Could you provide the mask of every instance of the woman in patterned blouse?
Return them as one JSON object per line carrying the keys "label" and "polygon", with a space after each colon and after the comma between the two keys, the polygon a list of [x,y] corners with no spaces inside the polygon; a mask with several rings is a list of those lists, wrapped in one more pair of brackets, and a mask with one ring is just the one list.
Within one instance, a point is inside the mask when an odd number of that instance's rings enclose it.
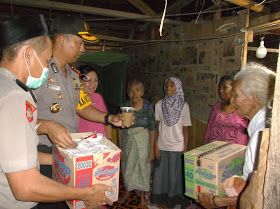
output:
{"label": "woman in patterned blouse", "polygon": [[206,131],[205,135],[204,144],[210,143],[214,141],[224,141],[226,142],[247,145],[249,138],[247,133],[247,129],[249,121],[247,118],[238,116],[235,111],[234,105],[232,102],[232,85],[234,77],[230,75],[224,75],[220,80],[218,87],[218,93],[221,100],[220,102],[216,103],[212,110],[211,114]]}

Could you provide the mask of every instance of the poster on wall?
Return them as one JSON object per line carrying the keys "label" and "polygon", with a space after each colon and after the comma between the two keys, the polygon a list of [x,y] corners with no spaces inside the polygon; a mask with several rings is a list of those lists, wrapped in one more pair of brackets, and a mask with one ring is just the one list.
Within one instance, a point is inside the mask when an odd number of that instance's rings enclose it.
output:
{"label": "poster on wall", "polygon": [[215,52],[211,51],[200,51],[199,54],[199,64],[200,70],[212,71],[210,70],[212,70],[213,62],[213,53]]}
{"label": "poster on wall", "polygon": [[228,57],[235,56],[235,39],[234,37],[230,37],[230,38],[225,39],[223,45],[223,57]]}
{"label": "poster on wall", "polygon": [[224,58],[223,67],[223,74],[226,75],[228,74],[233,75],[237,72],[239,71],[239,65],[236,64],[236,59],[234,58]]}
{"label": "poster on wall", "polygon": [[182,64],[185,65],[193,64],[197,64],[197,47],[193,46],[188,46],[183,49],[182,58]]}

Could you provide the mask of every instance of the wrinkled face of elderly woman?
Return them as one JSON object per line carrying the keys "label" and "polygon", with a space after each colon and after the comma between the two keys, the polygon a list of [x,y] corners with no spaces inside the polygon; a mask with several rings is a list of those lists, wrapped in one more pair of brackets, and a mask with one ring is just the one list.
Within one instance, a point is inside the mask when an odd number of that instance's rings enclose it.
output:
{"label": "wrinkled face of elderly woman", "polygon": [[165,92],[167,96],[173,96],[176,92],[176,87],[174,82],[170,80],[168,80],[165,85]]}
{"label": "wrinkled face of elderly woman", "polygon": [[247,117],[245,118],[251,119],[251,114],[252,110],[254,107],[253,99],[251,98],[246,97],[242,91],[241,88],[242,81],[240,80],[238,80],[233,83],[233,89],[232,87],[233,93],[233,103],[236,110],[237,115],[240,116]]}
{"label": "wrinkled face of elderly woman", "polygon": [[141,101],[142,95],[143,97],[144,92],[140,84],[138,83],[132,83],[129,87],[128,95],[130,99],[130,101],[134,102],[135,103]]}

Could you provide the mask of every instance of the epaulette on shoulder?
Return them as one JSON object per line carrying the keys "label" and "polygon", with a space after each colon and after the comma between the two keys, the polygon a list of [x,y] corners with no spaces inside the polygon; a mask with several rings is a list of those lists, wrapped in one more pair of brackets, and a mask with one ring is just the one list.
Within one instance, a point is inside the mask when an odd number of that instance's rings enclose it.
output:
{"label": "epaulette on shoulder", "polygon": [[72,71],[74,71],[80,78],[80,74],[81,75],[79,70],[73,66],[69,64],[70,67]]}

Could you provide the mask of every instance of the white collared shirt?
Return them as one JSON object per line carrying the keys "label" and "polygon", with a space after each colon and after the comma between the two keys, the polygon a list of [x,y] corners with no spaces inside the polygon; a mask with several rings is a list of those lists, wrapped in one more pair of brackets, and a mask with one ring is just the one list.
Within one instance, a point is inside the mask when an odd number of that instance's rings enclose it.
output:
{"label": "white collared shirt", "polygon": [[257,148],[258,146],[258,142],[261,136],[262,131],[265,129],[266,113],[266,108],[262,108],[264,109],[259,110],[257,114],[253,117],[248,126],[248,133],[250,138],[245,154],[245,160],[243,170],[243,179],[247,181],[250,174],[253,173],[255,160]]}

